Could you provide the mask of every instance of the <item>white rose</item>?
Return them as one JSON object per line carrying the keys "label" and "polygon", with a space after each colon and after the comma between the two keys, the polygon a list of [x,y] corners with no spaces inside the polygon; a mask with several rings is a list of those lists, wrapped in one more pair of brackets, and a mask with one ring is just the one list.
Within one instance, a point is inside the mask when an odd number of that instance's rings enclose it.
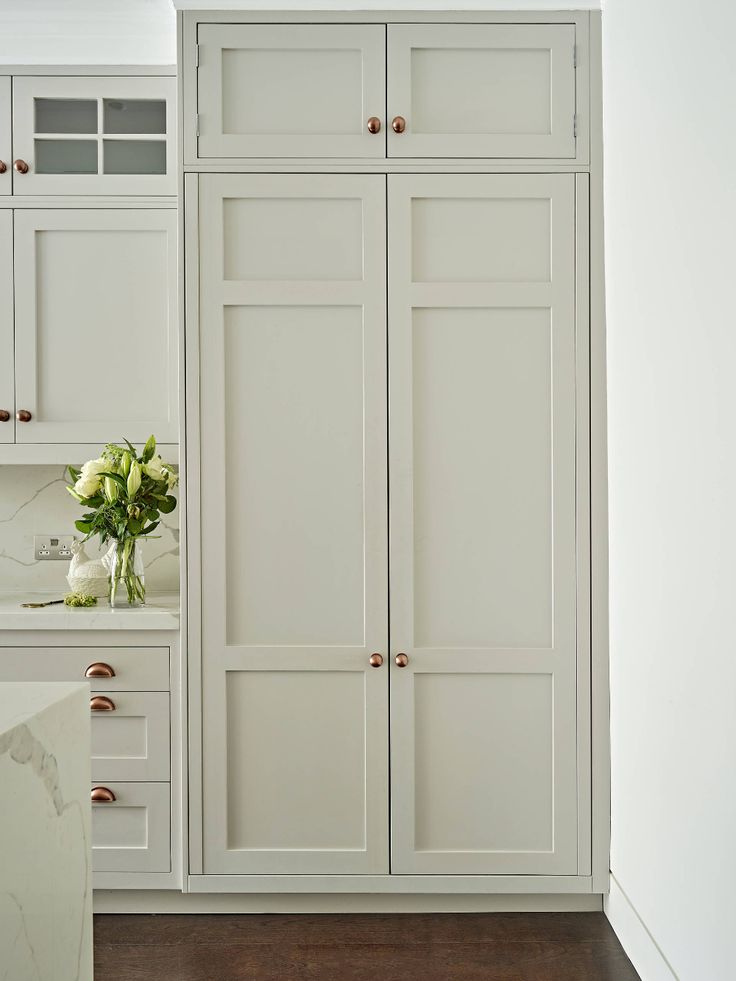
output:
{"label": "white rose", "polygon": [[94,496],[99,490],[101,486],[100,480],[96,477],[89,477],[81,476],[74,486],[75,492],[84,498],[89,498]]}
{"label": "white rose", "polygon": [[109,470],[109,462],[103,458],[88,461],[82,466],[81,471],[82,479],[95,479],[99,473]]}
{"label": "white rose", "polygon": [[142,468],[144,473],[151,478],[157,481],[163,481],[166,479],[166,475],[164,471],[164,465],[160,455],[156,455],[147,463],[142,464]]}

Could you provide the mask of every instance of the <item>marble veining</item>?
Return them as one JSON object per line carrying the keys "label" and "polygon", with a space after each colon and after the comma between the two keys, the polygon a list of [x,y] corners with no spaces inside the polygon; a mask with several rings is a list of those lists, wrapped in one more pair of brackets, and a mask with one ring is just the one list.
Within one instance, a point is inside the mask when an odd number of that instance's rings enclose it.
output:
{"label": "marble veining", "polygon": [[[74,522],[84,512],[65,490],[65,469],[60,466],[20,465],[1,465],[0,470],[0,591],[29,589],[42,590],[59,590],[61,595],[69,590],[66,577],[69,563],[60,561],[40,562],[33,557],[33,534],[75,534]],[[163,592],[179,590],[179,538],[178,509],[163,519],[159,527],[160,537],[146,540],[143,546],[147,590]],[[101,553],[94,539],[84,545],[90,559]]]}
{"label": "marble veining", "polygon": [[91,863],[88,687],[83,683],[0,684],[0,786],[2,790],[0,825],[0,981],[92,981],[91,887]]}

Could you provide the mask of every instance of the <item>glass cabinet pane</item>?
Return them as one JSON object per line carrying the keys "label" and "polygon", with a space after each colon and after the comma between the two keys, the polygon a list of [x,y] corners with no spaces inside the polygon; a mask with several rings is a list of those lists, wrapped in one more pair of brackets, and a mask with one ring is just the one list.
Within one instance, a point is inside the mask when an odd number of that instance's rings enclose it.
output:
{"label": "glass cabinet pane", "polygon": [[103,99],[104,132],[112,134],[166,134],[166,100],[127,100]]}
{"label": "glass cabinet pane", "polygon": [[35,109],[35,133],[57,133],[61,134],[72,133],[78,134],[97,133],[97,101],[85,99],[69,99],[37,98],[34,101]]}
{"label": "glass cabinet pane", "polygon": [[96,140],[52,140],[35,140],[35,169],[38,174],[96,174],[98,170],[98,145]]}
{"label": "glass cabinet pane", "polygon": [[104,140],[104,161],[103,174],[166,174],[166,145],[164,141],[122,140]]}

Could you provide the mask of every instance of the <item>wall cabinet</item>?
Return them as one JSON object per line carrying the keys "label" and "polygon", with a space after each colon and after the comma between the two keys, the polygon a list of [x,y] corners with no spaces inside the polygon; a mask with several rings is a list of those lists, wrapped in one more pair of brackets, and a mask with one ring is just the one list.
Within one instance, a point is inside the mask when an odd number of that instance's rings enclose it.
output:
{"label": "wall cabinet", "polygon": [[175,79],[163,77],[46,77],[24,76],[13,79],[13,132],[14,192],[23,195],[92,194],[168,195],[175,193]]}
{"label": "wall cabinet", "polygon": [[161,442],[177,442],[178,365],[176,212],[172,209],[24,209],[15,212],[15,399],[18,418],[15,429],[17,443],[103,443],[124,438],[141,443],[153,432]]}
{"label": "wall cabinet", "polygon": [[11,135],[11,79],[7,76],[0,76],[0,196],[9,195],[12,191],[12,158]]}
{"label": "wall cabinet", "polygon": [[199,159],[250,157],[315,157],[330,158],[433,157],[576,158],[575,24],[447,24],[265,25],[208,23],[197,26],[197,115],[184,120],[187,127],[195,126],[194,142]]}

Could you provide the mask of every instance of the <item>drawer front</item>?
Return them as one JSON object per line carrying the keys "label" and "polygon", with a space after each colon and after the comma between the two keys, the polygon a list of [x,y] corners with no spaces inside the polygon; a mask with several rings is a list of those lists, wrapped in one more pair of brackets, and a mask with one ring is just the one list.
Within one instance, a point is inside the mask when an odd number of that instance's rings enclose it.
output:
{"label": "drawer front", "polygon": [[90,701],[91,713],[92,779],[96,781],[168,781],[170,776],[170,721],[169,694],[165,692],[110,692],[93,695]]}
{"label": "drawer front", "polygon": [[[577,150],[574,132],[575,96],[575,28],[573,24],[435,25],[388,25],[388,156],[394,157],[574,158]],[[401,116],[406,125],[398,134],[390,122]]]}
{"label": "drawer front", "polygon": [[[198,131],[195,138],[198,158],[269,157],[385,157],[385,27],[381,25],[259,25],[203,24],[198,29],[199,65],[197,69]],[[382,124],[378,132],[368,131],[368,119],[375,116]]]}
{"label": "drawer front", "polygon": [[171,867],[170,840],[170,785],[166,783],[141,783],[105,782],[102,786],[112,794],[114,800],[92,804],[92,856],[93,872],[169,872]]}
{"label": "drawer front", "polygon": [[[8,647],[0,649],[0,681],[89,681],[93,691],[169,691],[169,648],[81,647],[62,648]],[[108,676],[111,669],[113,676]]]}

